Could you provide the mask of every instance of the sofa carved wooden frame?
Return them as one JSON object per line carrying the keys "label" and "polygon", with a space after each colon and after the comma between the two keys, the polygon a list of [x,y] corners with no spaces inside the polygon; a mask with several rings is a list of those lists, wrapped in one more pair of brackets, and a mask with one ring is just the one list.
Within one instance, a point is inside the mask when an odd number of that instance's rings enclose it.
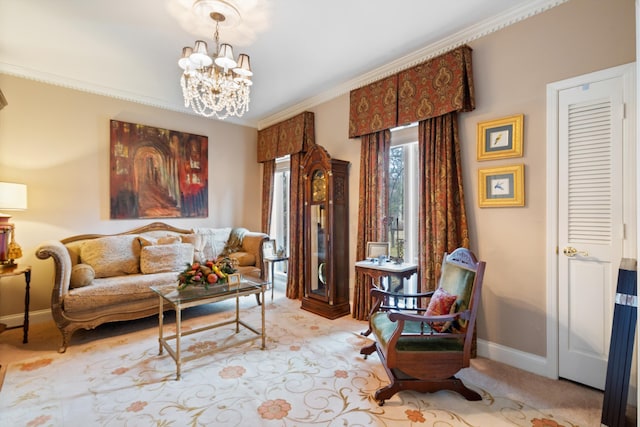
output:
{"label": "sofa carved wooden frame", "polygon": [[[193,230],[182,229],[160,222],[155,222],[138,228],[123,232],[109,235],[105,234],[86,234],[69,237],[58,241],[54,240],[43,242],[36,251],[36,256],[40,259],[45,260],[51,258],[54,262],[54,283],[52,291],[51,304],[52,316],[62,336],[62,343],[58,351],[65,352],[75,331],[82,329],[94,329],[101,324],[109,322],[134,320],[158,314],[158,305],[154,303],[138,307],[130,307],[123,309],[102,311],[79,317],[71,315],[65,311],[64,302],[65,296],[68,291],[68,283],[73,263],[68,260],[77,256],[70,248],[84,241],[105,237],[142,234],[156,232],[166,232],[181,235],[194,234]],[[263,242],[269,237],[262,233],[248,233],[261,240],[259,251],[261,251]],[[260,269],[260,279],[264,275],[261,257],[256,264]],[[258,304],[260,304],[259,298],[256,294]]]}

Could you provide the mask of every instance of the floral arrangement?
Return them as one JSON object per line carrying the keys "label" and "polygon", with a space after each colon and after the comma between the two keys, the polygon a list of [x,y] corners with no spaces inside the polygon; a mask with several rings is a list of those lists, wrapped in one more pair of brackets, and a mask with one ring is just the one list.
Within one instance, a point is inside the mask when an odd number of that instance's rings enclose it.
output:
{"label": "floral arrangement", "polygon": [[236,261],[228,257],[220,257],[215,260],[208,260],[203,263],[197,261],[187,265],[185,269],[178,276],[178,290],[184,289],[190,286],[203,286],[206,290],[211,285],[227,283],[227,276],[236,272]]}

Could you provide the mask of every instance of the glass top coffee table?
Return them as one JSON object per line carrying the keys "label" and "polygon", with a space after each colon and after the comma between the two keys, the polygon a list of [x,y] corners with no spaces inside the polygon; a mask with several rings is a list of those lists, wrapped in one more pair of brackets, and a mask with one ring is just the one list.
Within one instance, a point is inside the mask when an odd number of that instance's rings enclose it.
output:
{"label": "glass top coffee table", "polygon": [[[264,298],[266,283],[260,283],[247,280],[243,280],[239,283],[234,285],[214,285],[206,289],[202,287],[191,287],[180,291],[174,286],[150,286],[151,290],[159,295],[159,354],[163,354],[164,348],[176,362],[176,380],[180,379],[182,362],[223,350],[230,347],[261,338],[261,349],[265,348],[266,335],[265,330],[265,309]],[[240,325],[256,335],[240,341],[237,341],[230,345],[217,347],[213,350],[202,352],[185,357],[181,357],[181,337],[236,323],[236,333],[240,333]],[[225,300],[236,298],[236,314],[234,319],[207,325],[186,331],[182,331],[181,319],[182,309]],[[261,328],[257,329],[240,320],[239,297],[248,295],[261,295]],[[176,312],[175,333],[165,337],[163,320],[165,303]],[[175,340],[175,348],[169,343]]]}

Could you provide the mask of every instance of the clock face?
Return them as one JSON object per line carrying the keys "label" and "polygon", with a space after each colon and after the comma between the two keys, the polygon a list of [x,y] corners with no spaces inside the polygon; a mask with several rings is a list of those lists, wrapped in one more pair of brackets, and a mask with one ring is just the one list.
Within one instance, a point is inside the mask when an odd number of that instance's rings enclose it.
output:
{"label": "clock face", "polygon": [[321,170],[317,170],[313,172],[311,186],[312,184],[312,202],[320,202],[326,200],[327,190],[327,184],[325,172]]}

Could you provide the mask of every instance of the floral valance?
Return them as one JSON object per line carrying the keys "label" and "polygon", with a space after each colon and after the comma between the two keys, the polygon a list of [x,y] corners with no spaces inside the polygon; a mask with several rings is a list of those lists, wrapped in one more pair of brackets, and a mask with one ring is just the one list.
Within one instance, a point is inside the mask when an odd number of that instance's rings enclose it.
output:
{"label": "floral valance", "polygon": [[472,111],[475,107],[471,58],[471,48],[464,46],[437,57],[402,72],[398,73],[398,126],[439,116],[455,111]]}
{"label": "floral valance", "polygon": [[442,115],[454,111],[472,111],[475,107],[471,55],[472,49],[468,46],[464,45],[440,56],[359,89],[351,90],[350,103],[349,136],[351,138]]}
{"label": "floral valance", "polygon": [[287,155],[307,150],[309,146],[315,144],[315,136],[314,113],[310,112],[303,112],[303,113],[259,131],[258,133],[257,154],[258,162],[263,162]]}
{"label": "floral valance", "polygon": [[350,92],[350,105],[349,138],[373,133],[396,126],[397,120],[397,108],[398,76],[394,75]]}

